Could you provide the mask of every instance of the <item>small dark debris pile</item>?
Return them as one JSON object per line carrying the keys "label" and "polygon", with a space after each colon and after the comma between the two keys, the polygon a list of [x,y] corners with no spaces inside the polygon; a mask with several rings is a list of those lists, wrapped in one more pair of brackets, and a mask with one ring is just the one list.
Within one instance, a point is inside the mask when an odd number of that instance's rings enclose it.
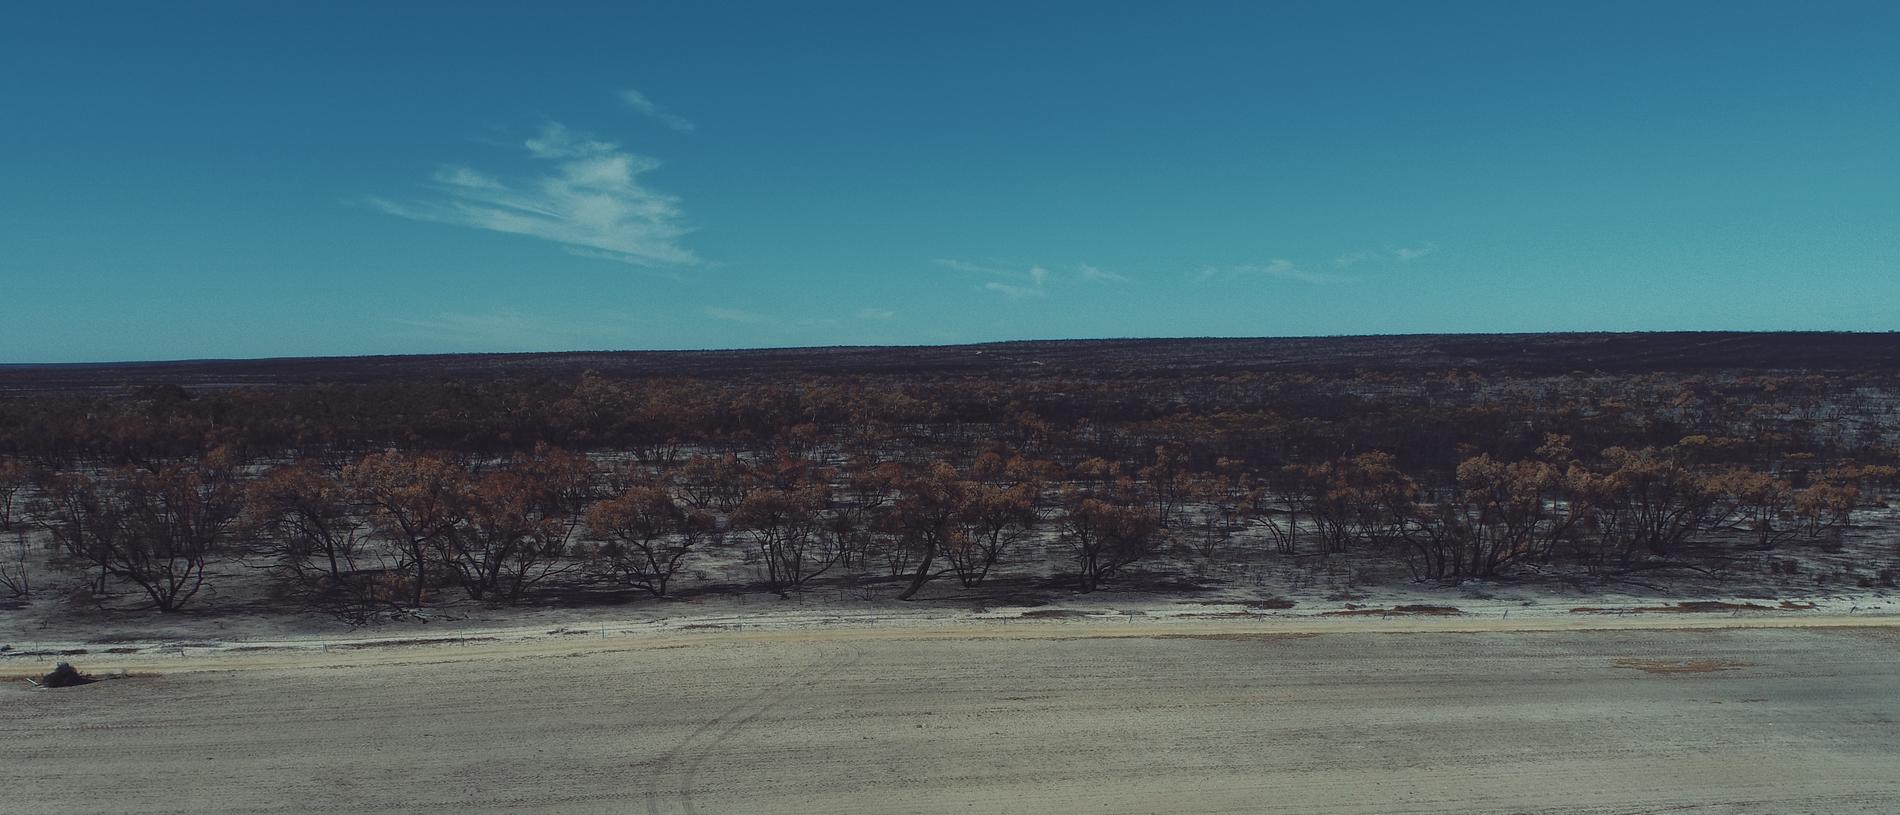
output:
{"label": "small dark debris pile", "polygon": [[69,663],[61,662],[56,665],[54,669],[43,677],[39,684],[44,687],[51,688],[56,688],[80,686],[97,682],[95,678],[82,674]]}

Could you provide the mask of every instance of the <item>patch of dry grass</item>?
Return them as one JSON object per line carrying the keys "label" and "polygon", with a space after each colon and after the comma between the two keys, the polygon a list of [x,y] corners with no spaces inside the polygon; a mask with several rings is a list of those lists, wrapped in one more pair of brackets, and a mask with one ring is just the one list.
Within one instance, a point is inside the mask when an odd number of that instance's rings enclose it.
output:
{"label": "patch of dry grass", "polygon": [[1024,619],[1056,619],[1075,618],[1091,616],[1090,612],[1072,609],[1035,609],[1021,613],[1020,617]]}
{"label": "patch of dry grass", "polygon": [[339,650],[354,650],[433,645],[456,645],[497,641],[498,638],[490,636],[468,637],[416,638],[381,640],[352,643],[341,643],[328,646],[329,648]]}
{"label": "patch of dry grass", "polygon": [[1658,659],[1619,658],[1612,663],[1615,667],[1639,670],[1647,673],[1663,675],[1700,674],[1734,670],[1749,666],[1750,663],[1727,659],[1711,658],[1684,660]]}

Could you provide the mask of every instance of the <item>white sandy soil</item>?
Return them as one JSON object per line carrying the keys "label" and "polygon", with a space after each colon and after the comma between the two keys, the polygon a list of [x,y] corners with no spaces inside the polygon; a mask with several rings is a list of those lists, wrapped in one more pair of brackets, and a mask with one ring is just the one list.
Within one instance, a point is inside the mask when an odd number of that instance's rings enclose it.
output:
{"label": "white sandy soil", "polygon": [[[426,642],[380,635],[159,648],[68,657],[92,672],[131,674],[82,688],[36,691],[10,678],[0,688],[0,812],[784,812],[1873,813],[1900,812],[1900,630],[1892,616],[1801,611],[1591,614],[1479,611],[1450,616],[1330,616],[1173,604],[1175,614],[993,609],[984,612],[716,614],[567,629],[467,629]],[[44,669],[47,656],[0,661],[11,676]]]}

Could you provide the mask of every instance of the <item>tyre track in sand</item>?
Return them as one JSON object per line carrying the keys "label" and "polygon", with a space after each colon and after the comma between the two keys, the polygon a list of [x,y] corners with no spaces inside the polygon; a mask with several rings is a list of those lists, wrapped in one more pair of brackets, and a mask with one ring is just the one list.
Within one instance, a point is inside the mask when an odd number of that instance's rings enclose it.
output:
{"label": "tyre track in sand", "polygon": [[[862,660],[862,649],[852,642],[820,645],[817,660],[729,708],[702,724],[653,762],[644,787],[644,805],[648,815],[660,815],[668,790],[684,815],[697,815],[694,793],[699,773],[707,759],[717,753],[720,745],[759,718],[793,698],[797,691],[816,686],[857,665]],[[676,764],[683,765],[669,782],[669,775]],[[835,650],[849,655],[835,659],[830,652]]]}

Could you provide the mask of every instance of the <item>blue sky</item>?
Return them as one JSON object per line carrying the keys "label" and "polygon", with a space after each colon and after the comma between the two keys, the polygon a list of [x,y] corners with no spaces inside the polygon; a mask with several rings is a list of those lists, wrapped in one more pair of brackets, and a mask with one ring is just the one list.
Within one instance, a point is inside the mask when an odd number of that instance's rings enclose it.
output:
{"label": "blue sky", "polygon": [[1027,338],[1656,329],[1900,330],[1900,3],[717,3],[457,3],[12,3],[0,32],[0,331],[0,362],[437,352],[971,342]]}

